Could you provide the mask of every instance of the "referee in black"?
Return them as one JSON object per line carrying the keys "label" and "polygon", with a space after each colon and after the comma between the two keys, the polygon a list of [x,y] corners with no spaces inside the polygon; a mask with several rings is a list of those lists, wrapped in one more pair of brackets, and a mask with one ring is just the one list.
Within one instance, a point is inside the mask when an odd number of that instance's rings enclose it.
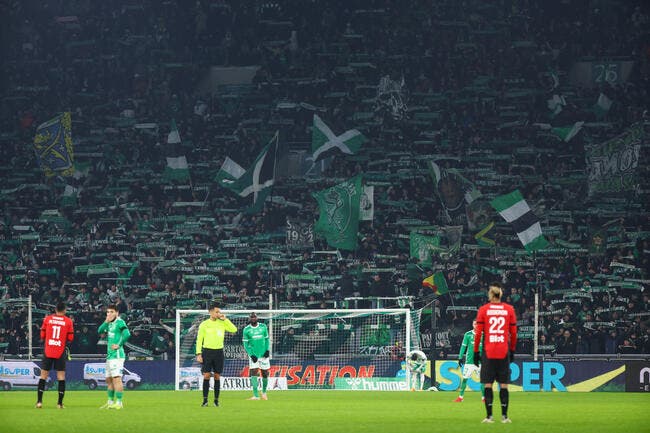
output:
{"label": "referee in black", "polygon": [[210,305],[209,312],[210,318],[203,321],[199,326],[196,344],[196,354],[197,360],[202,366],[201,370],[203,374],[203,398],[202,407],[208,407],[209,382],[212,372],[214,379],[214,406],[219,407],[220,379],[224,364],[224,355],[223,351],[225,332],[233,333],[237,333],[237,327],[221,312],[217,302]]}

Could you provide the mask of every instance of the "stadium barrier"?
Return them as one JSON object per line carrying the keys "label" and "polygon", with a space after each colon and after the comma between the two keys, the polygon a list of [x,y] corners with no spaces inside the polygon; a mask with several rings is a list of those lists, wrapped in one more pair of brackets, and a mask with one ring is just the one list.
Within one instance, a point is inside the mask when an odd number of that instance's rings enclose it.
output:
{"label": "stadium barrier", "polygon": [[[650,392],[650,360],[646,357],[619,359],[578,359],[574,356],[569,360],[550,360],[538,361],[519,359],[511,364],[511,390],[529,392],[553,391],[568,392]],[[272,377],[284,379],[277,384],[278,389],[308,388],[310,384],[321,384],[321,388],[394,391],[402,388],[401,382],[405,376],[403,367],[398,360],[390,364],[375,365],[372,360],[359,360],[340,366],[331,360],[293,360],[276,365],[270,372]],[[175,389],[174,360],[154,361],[127,361],[124,366],[130,375],[124,377],[127,388],[139,390],[162,389]],[[21,376],[39,376],[40,361],[4,360],[0,362],[0,390],[35,388],[37,382]],[[68,389],[102,389],[106,384],[99,381],[92,382],[93,375],[100,374],[96,360],[72,360],[67,363],[66,381]],[[435,365],[440,391],[457,391],[460,385],[460,372],[456,360],[436,360]],[[246,389],[251,385],[249,380],[238,382],[236,378],[247,378],[248,373],[246,367],[240,363],[227,362],[223,376],[233,383],[225,389]],[[468,384],[468,388],[473,391],[479,390],[478,377],[473,377]],[[55,372],[51,372],[52,380],[56,379]],[[425,374],[430,377],[430,367]],[[184,389],[195,389],[194,385]]]}

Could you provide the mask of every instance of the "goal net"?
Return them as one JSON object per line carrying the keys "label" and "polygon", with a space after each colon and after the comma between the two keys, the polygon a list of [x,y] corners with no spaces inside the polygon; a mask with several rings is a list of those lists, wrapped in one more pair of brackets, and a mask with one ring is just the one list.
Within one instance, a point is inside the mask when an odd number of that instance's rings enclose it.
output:
{"label": "goal net", "polygon": [[[340,379],[346,379],[348,384],[355,378],[388,378],[392,381],[407,377],[403,358],[410,350],[419,348],[419,312],[406,309],[331,309],[327,310],[255,310],[259,321],[267,325],[270,336],[271,367],[269,373],[273,386],[282,389],[323,389],[346,386]],[[199,324],[210,316],[206,310],[176,310],[176,346],[175,385],[177,390],[199,388],[202,382],[200,367],[195,358],[195,345]],[[242,345],[242,333],[252,310],[221,310],[239,329],[235,334],[226,333],[224,344],[225,365],[222,374],[222,389],[248,389],[248,357]],[[373,379],[364,382],[372,383]]]}

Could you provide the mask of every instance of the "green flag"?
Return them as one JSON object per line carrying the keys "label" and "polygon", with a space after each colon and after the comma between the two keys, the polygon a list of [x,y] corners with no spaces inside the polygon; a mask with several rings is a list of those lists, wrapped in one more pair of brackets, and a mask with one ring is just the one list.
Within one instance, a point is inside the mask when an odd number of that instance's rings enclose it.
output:
{"label": "green flag", "polygon": [[551,132],[565,142],[568,142],[572,139],[579,133],[583,126],[584,122],[576,122],[574,125],[565,127],[555,127],[551,129]]}
{"label": "green flag", "polygon": [[66,184],[61,200],[60,205],[63,207],[75,207],[77,204],[77,200],[79,189],[71,185]]}
{"label": "green flag", "polygon": [[426,264],[431,264],[431,260],[432,252],[440,245],[440,238],[436,236],[428,236],[412,231],[410,234],[410,257],[418,259],[419,262]]}
{"label": "green flag", "polygon": [[360,174],[353,178],[327,189],[312,194],[317,201],[320,212],[319,218],[314,227],[315,231],[325,237],[329,245],[336,248],[348,250],[355,250],[357,246],[357,236],[359,221],[359,205],[362,192],[362,175]]}
{"label": "green flag", "polygon": [[607,234],[606,230],[600,227],[593,227],[590,232],[590,236],[589,253],[592,255],[602,255],[606,252],[607,246]]}

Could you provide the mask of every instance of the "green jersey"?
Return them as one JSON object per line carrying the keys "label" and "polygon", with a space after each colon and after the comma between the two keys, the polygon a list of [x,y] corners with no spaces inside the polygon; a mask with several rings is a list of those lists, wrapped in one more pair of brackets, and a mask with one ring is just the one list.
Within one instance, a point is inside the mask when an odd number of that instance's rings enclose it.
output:
{"label": "green jersey", "polygon": [[[470,364],[474,364],[474,355],[473,348],[474,346],[475,334],[473,330],[465,332],[458,358],[461,359],[465,358],[465,363]],[[482,353],[482,349],[483,343],[482,338],[479,347],[479,352]]]}
{"label": "green jersey", "polygon": [[[101,324],[97,332],[100,334],[107,333],[107,354],[106,359],[125,359],[125,354],[123,346],[131,335],[124,320],[118,317],[113,322],[105,322]],[[112,345],[118,345],[119,349],[112,349]]]}
{"label": "green jersey", "polygon": [[244,348],[250,357],[254,355],[259,358],[269,349],[269,342],[270,344],[268,329],[264,323],[258,323],[257,326],[247,325],[244,330],[242,337]]}

